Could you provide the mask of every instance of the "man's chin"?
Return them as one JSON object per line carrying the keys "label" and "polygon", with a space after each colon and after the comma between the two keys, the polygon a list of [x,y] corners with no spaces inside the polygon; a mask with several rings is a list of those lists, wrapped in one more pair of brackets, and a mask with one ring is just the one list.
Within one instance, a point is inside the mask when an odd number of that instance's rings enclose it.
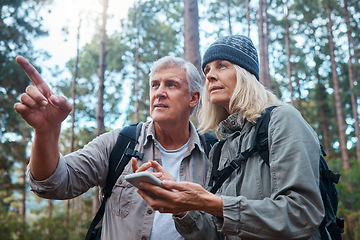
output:
{"label": "man's chin", "polygon": [[162,122],[171,121],[170,115],[164,112],[157,111],[153,111],[151,114],[151,118],[152,118],[154,122]]}

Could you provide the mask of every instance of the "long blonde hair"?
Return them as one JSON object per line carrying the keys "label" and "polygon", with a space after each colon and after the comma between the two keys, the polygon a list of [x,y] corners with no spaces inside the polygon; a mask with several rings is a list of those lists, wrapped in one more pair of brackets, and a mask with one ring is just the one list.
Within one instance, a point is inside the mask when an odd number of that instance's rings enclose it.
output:
{"label": "long blonde hair", "polygon": [[199,127],[202,133],[212,129],[217,131],[221,121],[225,120],[229,115],[236,112],[240,112],[239,116],[247,119],[247,121],[256,122],[256,120],[267,107],[277,105],[284,105],[285,103],[279,100],[274,94],[269,91],[256,79],[254,75],[250,73],[246,70],[235,64],[233,64],[236,71],[236,85],[229,103],[229,114],[223,106],[216,105],[211,103],[206,88],[203,88],[203,92],[201,100],[201,108],[199,112]]}

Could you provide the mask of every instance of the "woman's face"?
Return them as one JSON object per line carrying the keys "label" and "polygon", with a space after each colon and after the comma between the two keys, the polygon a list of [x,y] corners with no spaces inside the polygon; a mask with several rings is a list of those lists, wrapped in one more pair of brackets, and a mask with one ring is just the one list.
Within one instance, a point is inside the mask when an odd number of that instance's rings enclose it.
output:
{"label": "woman's face", "polygon": [[209,63],[204,67],[204,71],[206,78],[206,89],[208,93],[210,101],[213,104],[219,105],[225,108],[229,114],[229,103],[236,85],[236,71],[232,63],[228,61],[224,60],[216,60]]}

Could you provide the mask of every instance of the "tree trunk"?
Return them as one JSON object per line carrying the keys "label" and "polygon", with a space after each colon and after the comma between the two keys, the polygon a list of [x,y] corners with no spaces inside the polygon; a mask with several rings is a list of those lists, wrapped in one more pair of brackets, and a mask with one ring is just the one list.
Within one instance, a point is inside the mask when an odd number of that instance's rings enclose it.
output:
{"label": "tree trunk", "polygon": [[357,137],[356,148],[356,154],[358,163],[360,166],[360,136],[359,117],[357,109],[358,109],[357,98],[354,88],[354,81],[355,81],[352,63],[353,59],[354,46],[353,39],[351,35],[352,29],[350,23],[349,17],[347,0],[344,0],[344,8],[343,6],[344,16],[347,28],[348,44],[349,59],[348,63],[349,79],[351,98],[352,110],[354,121],[355,119],[354,128],[355,136]]}
{"label": "tree trunk", "polygon": [[22,164],[22,173],[20,182],[21,190],[21,200],[19,212],[21,219],[21,229],[20,227],[21,234],[19,235],[24,236],[26,230],[26,190],[26,173],[27,165],[24,161]]}
{"label": "tree trunk", "polygon": [[265,64],[265,70],[266,68],[265,75],[266,79],[265,80],[266,87],[271,91],[272,91],[272,87],[270,74],[269,65],[269,54],[268,50],[269,46],[269,26],[268,22],[267,5],[267,0],[263,0],[264,18],[265,28],[265,32],[264,36],[265,40]]}
{"label": "tree trunk", "polygon": [[294,103],[296,108],[301,112],[302,112],[302,109],[303,105],[302,107],[303,102],[302,102],[303,100],[301,96],[301,86],[299,78],[296,74],[295,76],[294,75],[295,79],[294,78],[295,85],[297,88],[296,92],[298,93],[298,97],[295,101],[295,103]]}
{"label": "tree trunk", "polygon": [[[96,135],[98,136],[105,132],[104,119],[104,111],[103,107],[104,103],[104,98],[105,86],[104,84],[105,80],[106,58],[106,41],[107,43],[106,28],[107,12],[108,4],[108,0],[103,0],[102,26],[101,31],[101,39],[99,59],[99,69],[98,73],[99,77],[98,102],[96,117],[97,122],[97,126]],[[98,198],[99,191],[98,187],[95,187],[95,193],[93,199],[93,215],[95,215],[99,207],[99,196]]]}
{"label": "tree trunk", "polygon": [[139,122],[139,110],[140,112],[139,105],[139,84],[140,78],[139,80],[139,75],[140,67],[139,69],[140,57],[139,50],[140,46],[140,42],[139,31],[140,33],[139,25],[141,13],[139,15],[137,11],[136,16],[136,54],[135,58],[136,62],[135,64],[136,68],[136,77],[134,85],[135,104],[135,122]]}
{"label": "tree trunk", "polygon": [[76,99],[76,82],[78,73],[79,53],[80,32],[82,19],[80,17],[79,21],[76,43],[77,41],[76,57],[75,61],[73,78],[72,85],[72,99],[73,103],[72,106],[73,106],[71,114],[71,129],[70,142],[70,146],[69,151],[70,153],[74,151],[74,146],[75,136],[74,132],[75,124],[75,115],[76,103],[75,105]]}
{"label": "tree trunk", "polygon": [[[50,221],[48,222],[52,222],[53,210],[53,200],[50,200],[49,198],[48,203],[48,218]],[[52,229],[50,225],[48,225],[46,230],[48,237],[49,240],[52,240],[53,238]]]}
{"label": "tree trunk", "polygon": [[339,137],[340,148],[342,161],[342,166],[347,172],[350,168],[350,164],[348,155],[347,151],[345,130],[343,112],[342,114],[341,99],[339,85],[339,81],[338,76],[336,71],[335,52],[335,48],[333,38],[331,12],[330,6],[327,6],[328,24],[329,37],[330,51],[330,55],[332,71],[333,85],[335,101],[336,112]]}
{"label": "tree trunk", "polygon": [[330,159],[332,158],[333,151],[332,150],[329,131],[329,127],[328,118],[326,112],[326,104],[324,103],[324,99],[326,99],[325,94],[326,96],[326,90],[323,83],[322,82],[321,77],[319,71],[319,67],[317,63],[315,66],[315,73],[316,77],[318,80],[318,89],[317,98],[319,109],[319,121],[321,126],[323,138],[323,146],[329,160]]}
{"label": "tree trunk", "polygon": [[247,11],[246,15],[247,21],[248,33],[248,37],[250,37],[250,31],[251,33],[250,24],[250,0],[246,0],[246,7]]}
{"label": "tree trunk", "polygon": [[266,0],[259,0],[258,28],[259,38],[259,44],[260,66],[259,78],[260,82],[268,89],[271,90],[271,84],[268,80],[268,54],[267,56],[268,49],[267,51],[268,46],[267,44],[266,21],[264,14],[266,7]]}
{"label": "tree trunk", "polygon": [[290,102],[293,107],[294,105],[294,92],[292,84],[291,73],[291,62],[290,58],[291,58],[290,39],[289,29],[290,27],[288,16],[289,16],[289,9],[287,5],[288,3],[288,1],[286,1],[285,12],[286,10],[285,17],[285,40],[287,59],[287,68],[288,84],[288,88],[290,92],[290,96],[291,100]]}
{"label": "tree trunk", "polygon": [[103,0],[102,26],[101,31],[101,42],[100,46],[99,63],[99,69],[98,71],[99,79],[98,100],[97,112],[96,116],[97,122],[97,132],[96,134],[97,136],[105,132],[104,119],[104,112],[103,108],[104,100],[104,92],[105,88],[104,84],[105,80],[106,58],[106,45],[107,41],[106,30],[107,10],[108,6],[108,0]]}
{"label": "tree trunk", "polygon": [[[72,84],[72,102],[73,100],[72,106],[71,119],[70,140],[70,146],[69,151],[70,153],[74,151],[75,133],[75,124],[76,118],[75,120],[76,102],[76,84],[78,72],[79,52],[80,32],[82,19],[81,18],[79,14],[79,22],[77,30],[77,34],[76,43],[77,43],[76,54],[74,69],[73,79]],[[67,201],[66,216],[66,227],[70,227],[70,220],[72,204],[73,199],[68,199]],[[66,234],[70,233],[68,232],[68,230]]]}
{"label": "tree trunk", "polygon": [[259,69],[260,67],[259,74],[259,79],[261,83],[265,86],[265,78],[264,61],[265,57],[264,46],[265,39],[264,41],[263,22],[263,17],[262,12],[263,14],[263,1],[261,0],[259,0],[258,19],[258,27],[259,45],[259,52],[260,64]]}
{"label": "tree trunk", "polygon": [[194,64],[201,73],[201,61],[199,47],[199,25],[198,4],[197,0],[184,0],[184,51],[183,55],[184,59]]}
{"label": "tree trunk", "polygon": [[228,28],[229,32],[229,35],[232,35],[232,31],[231,16],[230,9],[231,7],[230,0],[226,0],[227,10],[228,25],[229,29]]}

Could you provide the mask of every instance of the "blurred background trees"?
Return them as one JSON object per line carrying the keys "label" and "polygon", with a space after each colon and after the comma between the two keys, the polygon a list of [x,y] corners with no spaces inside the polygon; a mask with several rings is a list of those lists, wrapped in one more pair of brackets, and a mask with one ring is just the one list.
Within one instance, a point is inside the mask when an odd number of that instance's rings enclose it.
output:
{"label": "blurred background trees", "polygon": [[[240,34],[249,36],[258,48],[261,63],[260,74],[262,83],[284,100],[296,107],[316,131],[328,155],[326,160],[334,170],[343,173],[338,187],[340,199],[339,216],[345,217],[346,229],[343,239],[360,239],[360,143],[359,139],[360,69],[359,65],[360,35],[360,2],[356,0],[261,0],[227,1],[167,0],[134,0],[125,18],[121,19],[121,29],[110,32],[106,31],[108,24],[107,4],[114,0],[93,0],[99,10],[88,13],[81,12],[76,20],[77,38],[66,40],[76,42],[84,38],[81,30],[92,27],[94,34],[72,54],[72,58],[67,61],[65,69],[51,68],[50,80],[53,90],[73,101],[74,110],[64,123],[61,138],[61,150],[63,154],[80,148],[101,132],[139,121],[146,121],[149,117],[149,102],[148,73],[153,62],[163,56],[168,55],[184,57],[199,67],[199,59],[208,45],[221,35]],[[42,16],[44,11],[51,11],[55,0],[2,0],[0,6],[0,239],[83,239],[93,213],[92,209],[96,190],[92,190],[71,201],[49,201],[40,199],[30,192],[25,175],[32,135],[32,131],[13,109],[13,105],[30,82],[27,77],[14,61],[15,56],[22,55],[31,61],[40,72],[49,68],[47,61],[51,56],[42,49],[35,49],[33,43],[48,33],[44,29]]]}

